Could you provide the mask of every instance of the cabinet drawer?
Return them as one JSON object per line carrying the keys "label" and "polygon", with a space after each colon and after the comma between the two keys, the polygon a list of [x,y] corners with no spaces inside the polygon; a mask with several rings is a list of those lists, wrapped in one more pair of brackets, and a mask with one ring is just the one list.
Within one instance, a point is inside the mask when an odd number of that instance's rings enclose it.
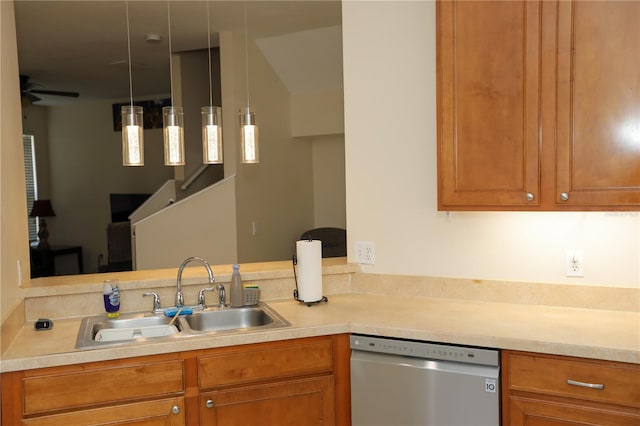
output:
{"label": "cabinet drawer", "polygon": [[330,339],[293,345],[272,345],[272,347],[227,351],[214,355],[198,357],[198,378],[200,388],[205,388],[238,384],[256,381],[284,378],[332,371],[332,347]]}
{"label": "cabinet drawer", "polygon": [[565,357],[546,356],[516,353],[508,353],[508,383],[509,389],[552,395],[578,398],[586,400],[611,403],[633,407],[640,407],[640,365]]}
{"label": "cabinet drawer", "polygon": [[169,395],[183,392],[184,386],[183,363],[180,359],[164,362],[127,364],[123,365],[105,365],[96,364],[83,368],[55,370],[51,373],[29,375],[23,378],[24,415],[72,408],[87,407],[127,400]]}
{"label": "cabinet drawer", "polygon": [[110,425],[133,425],[156,426],[181,426],[185,424],[184,397],[171,398],[137,403],[83,410],[67,413],[49,415],[22,420],[22,426],[50,426],[54,425],[75,426]]}

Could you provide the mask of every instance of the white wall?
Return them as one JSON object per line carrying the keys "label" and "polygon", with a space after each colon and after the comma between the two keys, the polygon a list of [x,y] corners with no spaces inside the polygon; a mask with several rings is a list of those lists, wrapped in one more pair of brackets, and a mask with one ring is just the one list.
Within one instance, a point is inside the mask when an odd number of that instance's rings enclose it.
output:
{"label": "white wall", "polygon": [[[547,213],[507,212],[475,212],[446,214],[437,210],[436,158],[435,19],[435,3],[422,1],[344,1],[343,8],[347,225],[350,251],[357,240],[373,241],[376,245],[376,265],[364,269],[377,273],[454,277],[487,280],[501,280],[629,287],[640,288],[640,214],[636,212],[553,212]],[[584,254],[585,278],[565,278],[565,251],[581,248]]]}
{"label": "white wall", "polygon": [[344,133],[344,94],[343,90],[333,90],[329,91],[321,91],[309,93],[291,93],[292,135],[296,137],[307,136],[342,134]]}
{"label": "white wall", "polygon": [[201,191],[201,192],[133,224],[136,237],[136,270],[178,267],[185,258],[198,255],[213,264],[226,264],[237,263],[235,192],[235,177],[231,176]]}
{"label": "white wall", "polygon": [[34,143],[36,162],[36,173],[38,181],[38,199],[50,199],[51,189],[49,185],[50,181],[49,154],[48,131],[48,115],[49,111],[48,107],[33,105],[24,105],[22,111],[22,125],[24,134],[34,136]]}
{"label": "white wall", "polygon": [[310,138],[310,142],[303,140],[298,143],[311,143],[313,151],[314,228],[329,227],[346,228],[346,212],[344,134],[337,134]]}
{"label": "white wall", "polygon": [[22,141],[21,111],[19,90],[18,64],[13,2],[0,1],[0,85],[0,323],[4,322],[19,302],[19,285],[21,277],[28,280],[29,260],[25,181]]}
{"label": "white wall", "polygon": [[[63,244],[83,245],[85,272],[95,272],[97,268],[97,256],[102,253],[107,259],[107,224],[111,222],[109,193],[153,193],[165,182],[173,177],[173,168],[164,166],[162,138],[162,129],[149,129],[144,131],[145,145],[145,167],[123,167],[122,162],[121,133],[113,130],[112,105],[115,101],[84,101],[49,108],[49,139],[51,200],[57,217],[49,219],[50,243]],[[59,271],[74,274],[78,272],[74,269]]]}
{"label": "white wall", "polygon": [[[255,113],[260,136],[260,164],[241,164],[236,156],[237,193],[238,257],[239,262],[250,262],[289,259],[295,250],[295,242],[303,231],[313,226],[313,170],[311,145],[298,142],[291,134],[290,94],[284,85],[249,36],[249,84],[250,104]],[[237,111],[247,106],[244,38],[243,34],[234,34],[233,53],[233,66],[235,70],[235,106],[230,112]],[[240,144],[238,131],[235,140],[230,143]],[[224,67],[224,44],[222,54]],[[225,145],[231,142],[225,138]],[[223,85],[223,101],[225,96]]]}

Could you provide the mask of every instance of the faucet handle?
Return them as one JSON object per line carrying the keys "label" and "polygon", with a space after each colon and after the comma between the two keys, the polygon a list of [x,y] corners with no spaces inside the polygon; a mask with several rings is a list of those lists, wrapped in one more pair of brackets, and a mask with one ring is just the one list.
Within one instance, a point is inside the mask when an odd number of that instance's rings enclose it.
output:
{"label": "faucet handle", "polygon": [[224,285],[218,283],[216,287],[219,291],[219,305],[221,309],[226,307],[226,291]]}
{"label": "faucet handle", "polygon": [[213,287],[208,287],[200,290],[198,294],[198,305],[200,305],[201,306],[203,310],[207,308],[205,301],[205,292],[217,290]]}
{"label": "faucet handle", "polygon": [[142,294],[144,297],[149,296],[153,296],[153,308],[152,312],[155,313],[161,310],[161,305],[160,296],[155,292],[146,292]]}

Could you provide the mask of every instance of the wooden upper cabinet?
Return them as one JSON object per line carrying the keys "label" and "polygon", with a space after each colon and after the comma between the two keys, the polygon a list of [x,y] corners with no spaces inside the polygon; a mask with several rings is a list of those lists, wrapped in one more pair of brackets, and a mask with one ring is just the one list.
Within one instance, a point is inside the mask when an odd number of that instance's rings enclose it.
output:
{"label": "wooden upper cabinet", "polygon": [[494,208],[504,206],[520,206],[539,203],[540,183],[540,148],[539,139],[540,117],[540,64],[541,60],[540,21],[541,6],[539,2],[453,1],[438,1],[437,6],[438,135],[439,209]]}
{"label": "wooden upper cabinet", "polygon": [[555,201],[558,205],[581,206],[628,206],[640,208],[640,1],[617,1],[579,2],[558,2],[557,112],[557,179]]}
{"label": "wooden upper cabinet", "polygon": [[610,1],[595,2],[515,1],[508,2],[438,1],[437,7],[438,171],[438,206],[441,210],[640,210],[640,24],[640,2]]}

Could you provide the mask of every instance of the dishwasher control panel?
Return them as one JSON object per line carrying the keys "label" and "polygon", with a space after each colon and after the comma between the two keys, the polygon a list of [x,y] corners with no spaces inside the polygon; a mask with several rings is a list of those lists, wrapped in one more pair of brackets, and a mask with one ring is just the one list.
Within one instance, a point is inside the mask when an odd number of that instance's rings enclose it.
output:
{"label": "dishwasher control panel", "polygon": [[499,366],[499,351],[494,349],[477,348],[426,342],[409,340],[402,340],[364,335],[352,335],[350,338],[350,349],[356,350],[390,354],[420,358],[458,362],[483,365],[495,366]]}

